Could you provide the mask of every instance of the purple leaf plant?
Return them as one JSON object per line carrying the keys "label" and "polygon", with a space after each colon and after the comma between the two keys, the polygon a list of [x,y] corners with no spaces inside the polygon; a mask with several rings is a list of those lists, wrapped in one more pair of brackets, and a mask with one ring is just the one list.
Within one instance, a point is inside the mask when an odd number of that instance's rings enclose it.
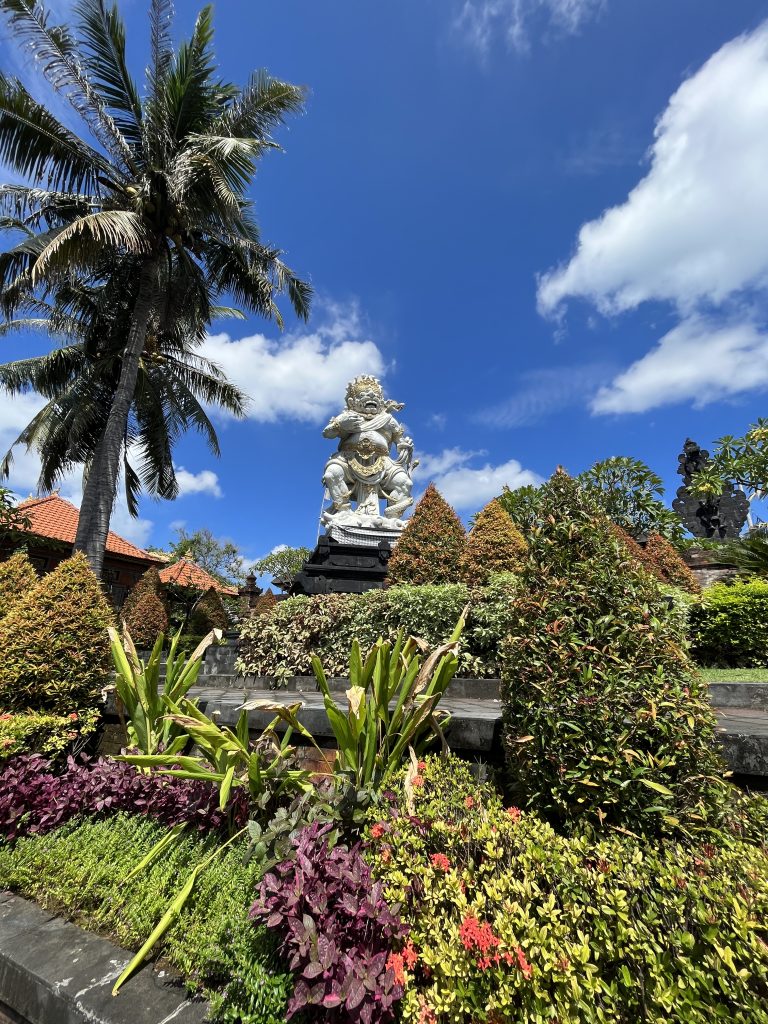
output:
{"label": "purple leaf plant", "polygon": [[397,915],[398,906],[389,907],[383,897],[381,883],[372,881],[370,869],[362,857],[360,845],[329,847],[331,824],[316,822],[302,830],[293,841],[295,856],[278,864],[260,883],[259,895],[250,912],[251,917],[280,933],[282,953],[294,975],[294,992],[288,1004],[288,1018],[302,1010],[307,1021],[328,1020],[325,1010],[334,1010],[333,1019],[341,1024],[386,1024],[394,1018],[394,1005],[404,993],[387,963],[393,946],[401,943],[409,929]]}

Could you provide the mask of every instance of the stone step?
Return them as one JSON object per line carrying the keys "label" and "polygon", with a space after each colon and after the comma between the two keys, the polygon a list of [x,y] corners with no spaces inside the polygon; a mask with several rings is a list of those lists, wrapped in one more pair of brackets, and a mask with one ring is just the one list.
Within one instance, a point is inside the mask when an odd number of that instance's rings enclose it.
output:
{"label": "stone step", "polygon": [[750,708],[768,711],[768,683],[752,682],[711,682],[709,686],[710,699],[716,708]]}

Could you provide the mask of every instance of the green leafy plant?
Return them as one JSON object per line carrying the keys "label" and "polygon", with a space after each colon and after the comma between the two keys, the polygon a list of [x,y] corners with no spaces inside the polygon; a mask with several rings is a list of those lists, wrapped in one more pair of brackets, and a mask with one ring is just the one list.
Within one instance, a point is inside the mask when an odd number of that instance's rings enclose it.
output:
{"label": "green leafy plant", "polygon": [[467,539],[465,552],[462,561],[462,570],[465,582],[471,586],[485,584],[493,573],[519,571],[526,554],[527,545],[522,535],[498,500],[492,500],[476,516]]}
{"label": "green leafy plant", "polygon": [[764,498],[768,493],[768,418],[759,418],[756,423],[750,426],[743,437],[725,436],[717,441],[714,455],[702,471],[695,476],[692,482],[692,490],[704,497],[720,495],[724,487],[732,482],[755,497]]}
{"label": "green leafy plant", "polygon": [[27,555],[24,551],[17,551],[6,560],[0,563],[0,618],[6,615],[22,597],[37,586],[39,578]]}
{"label": "green leafy plant", "polygon": [[558,510],[530,537],[530,553],[510,609],[510,632],[503,646],[503,740],[511,780],[523,806],[536,809],[562,827],[616,827],[646,832],[689,831],[718,815],[725,789],[725,768],[716,740],[717,724],[705,686],[688,657],[682,619],[659,586],[616,537],[609,521],[576,481],[559,471],[546,487],[551,508]]}
{"label": "green leafy plant", "polygon": [[405,529],[395,545],[388,565],[388,579],[393,583],[416,584],[448,584],[458,582],[461,578],[461,562],[465,552],[466,534],[463,525],[456,513],[431,482],[414,510]]}
{"label": "green leafy plant", "polygon": [[715,584],[704,591],[701,601],[692,607],[690,613],[690,636],[692,657],[701,665],[725,667],[761,667],[768,664],[768,580],[735,581],[731,584]]}
{"label": "green leafy plant", "polygon": [[129,747],[136,748],[143,754],[178,753],[188,744],[189,734],[169,716],[167,701],[178,703],[196,683],[204,653],[213,642],[221,638],[220,631],[212,631],[200,641],[188,658],[179,652],[180,631],[172,638],[167,654],[164,679],[161,687],[161,677],[164,636],[162,632],[157,635],[153,648],[146,662],[140,659],[127,625],[121,637],[113,626],[108,629],[113,660],[116,672],[115,690],[128,716],[126,726]]}
{"label": "green leafy plant", "polygon": [[129,593],[120,611],[120,617],[138,648],[151,649],[159,633],[168,633],[169,619],[168,605],[165,593],[157,568],[152,565],[140,578]]}
{"label": "green leafy plant", "polygon": [[0,665],[0,705],[7,711],[32,709],[60,715],[95,707],[101,703],[103,690],[110,682],[110,656],[107,628],[114,623],[114,616],[100,585],[83,554],[79,553],[60,564],[23,595],[0,621],[0,649],[4,653]]}
{"label": "green leafy plant", "polygon": [[[608,518],[623,528],[635,539],[645,539],[652,532],[672,540],[681,538],[684,531],[679,517],[660,500],[664,493],[663,482],[647,465],[640,460],[624,456],[616,456],[598,462],[577,477],[579,484],[589,492]],[[557,514],[557,509],[551,508],[552,514]]]}
{"label": "green leafy plant", "polygon": [[755,529],[745,536],[733,541],[724,548],[724,560],[734,565],[743,577],[758,577],[768,581],[768,531],[761,529]]}
{"label": "green leafy plant", "polygon": [[229,626],[229,618],[220,595],[214,587],[210,587],[200,598],[192,610],[186,627],[188,632],[195,634],[205,634],[212,630],[226,630]]}
{"label": "green leafy plant", "polygon": [[88,739],[98,727],[99,713],[95,708],[81,712],[72,712],[66,715],[55,715],[36,712],[0,713],[0,762],[21,753],[36,753],[55,759],[65,754],[75,755],[82,750]]}
{"label": "green leafy plant", "polygon": [[326,711],[337,745],[336,770],[347,776],[356,790],[380,789],[399,766],[409,750],[420,754],[433,739],[439,738],[445,747],[443,731],[449,720],[447,713],[442,713],[436,708],[457,668],[459,641],[466,621],[462,615],[449,641],[431,652],[422,663],[420,651],[425,645],[412,637],[406,640],[401,632],[393,645],[380,639],[363,661],[359,643],[354,640],[349,661],[350,688],[346,692],[347,708],[344,712],[337,705],[331,692],[320,659],[313,657],[313,667],[317,681],[323,695]]}

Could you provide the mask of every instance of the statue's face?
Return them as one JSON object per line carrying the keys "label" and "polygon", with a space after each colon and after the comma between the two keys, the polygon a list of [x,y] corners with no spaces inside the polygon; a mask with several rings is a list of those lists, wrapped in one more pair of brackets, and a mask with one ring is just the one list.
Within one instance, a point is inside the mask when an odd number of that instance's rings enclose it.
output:
{"label": "statue's face", "polygon": [[378,414],[384,408],[384,402],[381,393],[375,389],[371,388],[358,392],[350,401],[351,407],[357,412],[369,418]]}

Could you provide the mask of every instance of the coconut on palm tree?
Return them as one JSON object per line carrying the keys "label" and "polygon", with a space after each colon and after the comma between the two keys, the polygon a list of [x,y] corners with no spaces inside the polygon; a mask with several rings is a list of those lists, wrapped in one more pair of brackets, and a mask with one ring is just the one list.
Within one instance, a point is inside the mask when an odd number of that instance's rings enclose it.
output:
{"label": "coconut on palm tree", "polygon": [[[115,6],[107,7],[103,0],[79,0],[75,7],[76,30],[51,25],[43,6],[33,0],[0,0],[15,39],[29,48],[50,85],[71,104],[86,130],[78,135],[37,101],[20,81],[0,74],[0,161],[33,184],[0,186],[1,225],[15,233],[13,246],[0,255],[0,287],[8,316],[46,302],[60,319],[73,313],[88,329],[75,334],[81,343],[56,353],[75,393],[91,406],[87,427],[57,430],[53,408],[46,427],[34,435],[46,463],[46,445],[60,452],[62,465],[82,461],[87,469],[75,548],[84,551],[99,574],[120,470],[138,428],[140,400],[151,380],[168,379],[163,370],[171,347],[176,346],[176,432],[195,420],[192,403],[185,414],[179,381],[189,384],[195,372],[213,370],[187,358],[200,343],[221,296],[230,295],[241,309],[282,322],[276,298],[284,292],[298,316],[307,317],[310,289],[282,262],[278,248],[262,243],[246,194],[261,155],[274,145],[272,131],[303,105],[302,90],[258,71],[243,89],[219,79],[212,54],[212,8],[202,9],[190,39],[174,50],[169,35],[171,8],[170,0],[152,0],[150,10],[151,56],[143,93],[127,71],[124,28]],[[102,335],[75,302],[60,308],[68,289],[89,291],[101,305],[108,326]],[[168,476],[157,480],[156,492],[172,497],[175,481]],[[151,443],[163,445],[162,428],[154,424]],[[163,401],[150,401],[141,408],[161,410]],[[104,404],[100,425],[95,410]]]}

